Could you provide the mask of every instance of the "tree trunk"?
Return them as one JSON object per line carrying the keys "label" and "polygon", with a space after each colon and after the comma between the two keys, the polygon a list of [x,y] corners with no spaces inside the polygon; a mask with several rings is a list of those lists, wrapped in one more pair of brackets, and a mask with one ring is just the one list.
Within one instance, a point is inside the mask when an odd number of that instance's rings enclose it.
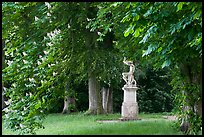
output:
{"label": "tree trunk", "polygon": [[63,114],[70,113],[69,106],[69,101],[70,103],[68,94],[69,88],[69,84],[67,81],[65,84],[65,88],[64,101],[64,107],[62,113]]}
{"label": "tree trunk", "polygon": [[[201,91],[200,95],[200,99],[197,104],[196,107],[198,115],[202,117],[202,69],[199,76],[199,78],[198,78],[201,86],[200,93]],[[202,65],[202,62],[201,63]]]}
{"label": "tree trunk", "polygon": [[113,113],[113,91],[111,87],[109,89],[109,93],[107,107],[107,112],[109,113]]}
{"label": "tree trunk", "polygon": [[77,111],[76,106],[76,102],[74,97],[69,97],[71,96],[67,95],[64,97],[64,107],[62,113],[63,114],[69,114],[69,113]]}
{"label": "tree trunk", "polygon": [[[198,63],[197,64],[202,63],[198,60],[193,60],[195,61],[192,64],[183,64],[181,66],[181,71],[183,75],[187,78],[187,80],[186,84],[195,84],[200,86],[201,87],[199,91],[192,93],[188,91],[185,91],[186,96],[188,97],[186,101],[189,103],[192,110],[202,117],[202,70],[195,70],[195,68],[193,68],[197,65],[195,64],[193,64],[194,63]],[[200,100],[195,100],[195,99],[199,99]]]}
{"label": "tree trunk", "polygon": [[200,99],[197,105],[197,110],[198,116],[199,114],[202,118],[202,99]]}
{"label": "tree trunk", "polygon": [[[184,75],[186,79],[186,80],[184,83],[186,87],[189,86],[193,85],[197,85],[201,87],[199,91],[184,91],[184,93],[182,93],[186,95],[186,97],[187,97],[185,101],[189,104],[188,106],[184,106],[184,108],[189,108],[186,110],[185,109],[182,111],[186,111],[191,110],[192,111],[198,115],[202,117],[202,70],[203,69],[199,70],[200,69],[197,64],[199,64],[200,62],[201,61],[194,59],[196,60],[193,60],[192,64],[188,63],[185,64],[185,63],[180,66],[182,75]],[[181,131],[187,133],[190,126],[190,124],[188,121],[189,115],[185,116],[183,116],[181,126],[180,124]],[[196,64],[194,64],[195,62]]]}
{"label": "tree trunk", "polygon": [[97,88],[98,84],[97,86],[98,83],[96,79],[96,77],[91,71],[89,74],[88,87],[89,85],[89,108],[87,112],[85,113],[88,114],[97,114],[98,104]]}
{"label": "tree trunk", "polygon": [[[97,41],[98,35],[96,31],[91,33],[89,29],[84,29],[85,39],[85,45],[88,51],[87,62],[88,65],[90,65],[88,69],[88,75],[89,79],[88,82],[89,90],[88,88],[89,96],[89,108],[85,114],[99,114],[103,113],[102,101],[102,97],[100,91],[100,85],[96,78],[96,74],[93,72],[95,72],[94,68],[92,68],[91,64],[93,64],[95,60],[95,56],[93,56],[94,49],[95,49],[97,45]],[[91,7],[90,8],[90,3],[86,3],[85,6],[86,12],[87,10],[86,18],[94,18],[96,14],[95,15],[96,11],[95,8]]]}
{"label": "tree trunk", "polygon": [[102,87],[102,101],[104,112],[105,113],[107,113],[107,109],[108,99],[109,92],[108,94],[109,91],[110,90],[104,87]]}
{"label": "tree trunk", "polygon": [[[102,113],[102,104],[100,94],[99,87],[99,83],[96,78],[96,74],[94,74],[94,71],[91,66],[88,69],[88,78],[89,76],[88,82],[89,90],[88,88],[89,96],[89,108],[86,112],[85,114],[98,114]],[[93,48],[95,48],[96,40],[96,36],[97,36],[95,32],[90,32],[87,28],[85,31],[86,35],[87,33],[85,40],[85,44],[87,49],[89,53],[87,57],[87,64],[92,64],[94,61],[94,57],[92,53],[93,53]]]}
{"label": "tree trunk", "polygon": [[102,90],[102,101],[104,112],[105,113],[113,113],[113,105],[112,96],[112,92],[111,88],[107,88],[103,87]]}
{"label": "tree trunk", "polygon": [[62,113],[62,114],[66,114],[72,112],[73,111],[77,111],[76,106],[76,101],[74,96],[72,95],[75,93],[71,93],[69,92],[73,92],[73,91],[69,89],[69,82],[66,82],[65,88],[64,103],[64,107]]}
{"label": "tree trunk", "polygon": [[[97,105],[97,114],[103,114],[104,112],[102,101],[102,93],[99,86],[101,85],[97,84],[97,85],[96,89],[97,87],[96,91],[98,100]],[[97,83],[98,83],[98,82],[97,81]]]}
{"label": "tree trunk", "polygon": [[70,113],[69,104],[69,99],[68,95],[65,95],[64,98],[64,107],[62,113],[63,114],[65,114]]}

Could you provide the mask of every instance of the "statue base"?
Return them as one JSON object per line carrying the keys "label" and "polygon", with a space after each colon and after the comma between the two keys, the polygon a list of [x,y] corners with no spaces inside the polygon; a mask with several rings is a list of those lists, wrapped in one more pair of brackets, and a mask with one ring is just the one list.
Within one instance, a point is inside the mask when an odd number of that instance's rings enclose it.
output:
{"label": "statue base", "polygon": [[140,119],[138,117],[138,104],[136,98],[136,90],[139,89],[135,86],[133,87],[129,87],[125,86],[122,88],[124,91],[124,102],[122,104],[122,109],[121,107],[122,114],[122,118],[119,119],[123,121],[132,120],[136,120]]}

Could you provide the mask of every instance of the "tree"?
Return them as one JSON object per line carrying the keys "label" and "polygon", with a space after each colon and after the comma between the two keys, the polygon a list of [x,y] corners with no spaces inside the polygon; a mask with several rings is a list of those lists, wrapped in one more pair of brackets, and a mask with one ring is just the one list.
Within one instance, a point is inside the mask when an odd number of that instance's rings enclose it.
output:
{"label": "tree", "polygon": [[[180,82],[176,82],[174,77],[173,79],[175,88],[181,87],[178,90],[184,90],[187,100],[183,101],[188,103],[184,105],[191,107],[189,112],[185,112],[188,116],[188,121],[190,124],[189,132],[193,134],[193,133],[197,134],[200,129],[201,124],[200,120],[202,95],[201,97],[202,89],[201,79],[202,45],[202,10],[202,6],[201,2],[130,2],[126,3],[118,2],[113,3],[104,3],[100,5],[101,7],[97,17],[91,25],[93,29],[104,26],[107,30],[111,29],[108,24],[115,24],[124,23],[119,27],[115,25],[113,30],[120,30],[124,26],[124,38],[122,42],[120,41],[115,45],[124,55],[134,59],[139,56],[142,64],[149,59],[153,63],[155,68],[160,68],[171,67],[173,73],[177,72]],[[105,23],[101,21],[106,17],[106,11],[112,14],[112,21]],[[104,31],[101,35],[103,36],[108,31]],[[195,118],[197,125],[193,121]],[[127,41],[129,46],[125,45]],[[179,109],[181,113],[183,110]],[[182,101],[182,98],[178,99]],[[137,52],[133,51],[137,50]]]}
{"label": "tree", "polygon": [[[2,38],[2,69],[6,68],[5,67],[5,53],[3,49],[4,47],[4,41]],[[4,101],[5,101],[4,91],[3,87],[4,87],[3,81],[2,83],[2,109],[4,109],[6,105]]]}
{"label": "tree", "polygon": [[[64,83],[64,78],[63,74],[65,74],[64,70],[60,66],[64,66],[64,61],[58,57],[63,55],[59,53],[63,46],[59,45],[62,39],[62,35],[60,33],[60,27],[65,27],[62,25],[60,26],[51,14],[50,3],[28,3],[3,3],[3,37],[6,41],[5,52],[7,64],[9,65],[4,71],[3,79],[5,83],[11,83],[12,87],[7,89],[6,93],[10,100],[8,101],[9,105],[5,110],[6,114],[6,120],[11,120],[11,122],[6,122],[8,127],[16,130],[20,130],[24,133],[35,133],[35,130],[42,127],[40,121],[46,113],[46,110],[50,108],[55,99],[62,94],[63,88],[59,83]],[[54,25],[48,25],[52,20]],[[54,4],[56,7],[61,5]],[[12,120],[7,118],[12,117]]]}
{"label": "tree", "polygon": [[138,76],[140,77],[137,81],[139,87],[138,94],[138,102],[141,113],[142,112],[156,113],[163,112],[170,112],[172,111],[174,107],[173,100],[174,94],[170,93],[170,92],[172,88],[170,84],[171,79],[168,73],[167,73],[169,69],[165,68],[166,69],[161,69],[155,70],[152,68],[150,64],[145,68],[143,65],[143,70],[145,74]]}
{"label": "tree", "polygon": [[[103,42],[97,41],[97,31],[90,32],[86,25],[89,19],[93,18],[95,14],[92,9],[95,4],[85,3],[62,3],[54,2],[50,3],[34,2],[2,2],[3,20],[3,37],[5,40],[5,47],[6,63],[9,65],[3,71],[3,81],[8,84],[6,94],[9,98],[8,105],[4,110],[6,112],[5,119],[8,127],[12,129],[21,131],[22,134],[27,133],[35,134],[36,129],[41,128],[43,118],[53,106],[52,104],[60,97],[64,95],[65,87],[70,80],[79,83],[83,80],[89,80],[90,114],[98,114],[103,113],[102,101],[100,88],[100,83],[104,83],[107,85],[111,85],[113,80],[117,78],[119,74],[117,67],[118,62],[114,62],[115,65],[112,65],[112,60],[118,61],[120,58],[115,50],[111,49],[112,39]],[[93,105],[92,105],[96,99],[97,108]]]}

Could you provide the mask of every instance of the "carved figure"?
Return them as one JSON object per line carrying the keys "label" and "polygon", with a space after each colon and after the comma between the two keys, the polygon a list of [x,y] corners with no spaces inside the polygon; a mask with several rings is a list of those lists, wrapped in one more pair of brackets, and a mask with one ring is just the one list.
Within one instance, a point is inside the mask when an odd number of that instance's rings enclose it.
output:
{"label": "carved figure", "polygon": [[126,82],[126,85],[124,86],[136,86],[136,82],[134,78],[134,76],[135,66],[134,66],[132,61],[128,61],[124,59],[126,58],[124,58],[123,63],[129,66],[130,66],[130,68],[129,72],[126,72],[122,73],[124,81]]}

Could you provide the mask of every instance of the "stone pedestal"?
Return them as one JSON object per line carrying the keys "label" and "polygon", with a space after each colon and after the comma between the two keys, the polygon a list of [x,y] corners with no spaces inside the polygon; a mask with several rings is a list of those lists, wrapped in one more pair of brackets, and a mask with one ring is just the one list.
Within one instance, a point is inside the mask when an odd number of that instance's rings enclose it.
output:
{"label": "stone pedestal", "polygon": [[122,104],[122,110],[121,108],[122,117],[119,119],[123,121],[130,120],[138,120],[138,107],[136,95],[136,92],[138,88],[136,86],[136,80],[134,79],[134,75],[135,67],[132,61],[127,61],[125,57],[123,63],[129,66],[130,66],[130,68],[129,72],[126,72],[122,73],[123,78],[126,83],[122,89],[124,90],[124,100]]}
{"label": "stone pedestal", "polygon": [[121,114],[122,112],[122,118],[119,119],[123,120],[137,120],[138,118],[138,105],[137,101],[136,92],[138,88],[135,86],[131,87],[129,86],[125,86],[122,88],[124,91],[124,97],[122,105]]}

